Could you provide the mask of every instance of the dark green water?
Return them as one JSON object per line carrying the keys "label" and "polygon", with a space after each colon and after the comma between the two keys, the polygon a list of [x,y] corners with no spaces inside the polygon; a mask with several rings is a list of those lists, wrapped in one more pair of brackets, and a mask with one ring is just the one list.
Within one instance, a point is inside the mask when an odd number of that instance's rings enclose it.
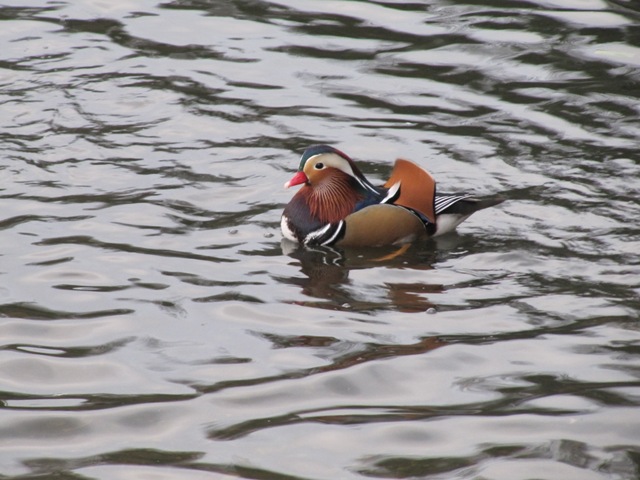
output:
{"label": "dark green water", "polygon": [[[640,121],[640,7],[633,1],[576,0],[375,2],[371,1],[78,1],[0,1],[0,479],[352,479],[377,478],[519,480],[632,480],[640,477]],[[433,173],[443,191],[503,192],[510,201],[472,217],[453,235],[417,246],[391,261],[376,261],[389,251],[303,251],[280,242],[279,215],[293,192],[282,190],[306,145],[329,142],[354,157],[370,178],[382,183],[396,156],[412,159]]]}

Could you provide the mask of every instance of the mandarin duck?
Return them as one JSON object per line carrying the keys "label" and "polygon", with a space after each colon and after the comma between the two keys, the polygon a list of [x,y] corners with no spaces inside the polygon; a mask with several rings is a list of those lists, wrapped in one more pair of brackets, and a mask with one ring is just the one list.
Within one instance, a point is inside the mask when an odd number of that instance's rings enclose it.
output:
{"label": "mandarin duck", "polygon": [[351,158],[339,150],[327,145],[317,145],[306,149],[302,155],[297,173],[285,184],[285,188],[304,184],[284,209],[281,220],[281,229],[284,237],[292,241],[306,245],[358,247],[394,245],[404,245],[418,240],[451,232],[474,212],[500,203],[505,199],[498,197],[479,199],[469,194],[436,194],[436,182],[430,174],[412,162],[402,159],[396,161],[390,177],[383,186],[377,187],[368,181]]}

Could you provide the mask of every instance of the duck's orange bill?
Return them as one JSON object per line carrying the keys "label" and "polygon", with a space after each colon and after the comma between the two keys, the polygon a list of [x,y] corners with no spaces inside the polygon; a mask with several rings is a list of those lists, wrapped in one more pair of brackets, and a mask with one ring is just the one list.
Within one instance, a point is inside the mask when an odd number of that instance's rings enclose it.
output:
{"label": "duck's orange bill", "polygon": [[289,187],[305,183],[309,180],[308,179],[306,175],[303,171],[299,171],[287,182],[284,184],[284,188],[289,188]]}

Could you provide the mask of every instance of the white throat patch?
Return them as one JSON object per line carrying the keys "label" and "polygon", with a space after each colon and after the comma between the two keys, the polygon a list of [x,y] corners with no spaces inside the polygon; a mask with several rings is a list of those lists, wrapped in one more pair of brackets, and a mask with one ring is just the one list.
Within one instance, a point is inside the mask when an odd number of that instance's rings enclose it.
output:
{"label": "white throat patch", "polygon": [[289,220],[284,214],[281,218],[281,230],[284,237],[294,242],[298,242],[298,240],[295,236],[293,231],[289,226]]}

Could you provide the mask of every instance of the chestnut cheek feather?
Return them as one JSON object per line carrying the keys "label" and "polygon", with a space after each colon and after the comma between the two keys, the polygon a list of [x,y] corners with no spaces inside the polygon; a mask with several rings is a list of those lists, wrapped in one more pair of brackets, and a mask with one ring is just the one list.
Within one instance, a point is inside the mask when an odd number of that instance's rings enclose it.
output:
{"label": "chestnut cheek feather", "polygon": [[312,190],[308,200],[312,215],[319,219],[321,223],[334,223],[344,219],[354,211],[356,203],[361,197],[349,182],[350,178],[345,174],[334,174]]}

